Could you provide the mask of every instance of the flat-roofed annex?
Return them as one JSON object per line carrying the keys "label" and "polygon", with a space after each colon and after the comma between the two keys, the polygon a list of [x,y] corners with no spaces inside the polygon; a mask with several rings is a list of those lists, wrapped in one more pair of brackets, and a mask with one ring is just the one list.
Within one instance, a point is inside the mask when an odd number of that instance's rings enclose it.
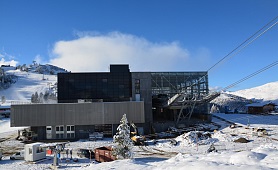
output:
{"label": "flat-roofed annex", "polygon": [[30,126],[39,126],[72,125],[87,125],[110,124],[118,124],[121,119],[123,114],[126,114],[129,121],[136,123],[145,123],[144,106],[144,102],[140,101],[131,101],[127,102],[105,102],[83,103],[69,103],[47,104],[40,104],[18,105],[11,105],[11,127]]}

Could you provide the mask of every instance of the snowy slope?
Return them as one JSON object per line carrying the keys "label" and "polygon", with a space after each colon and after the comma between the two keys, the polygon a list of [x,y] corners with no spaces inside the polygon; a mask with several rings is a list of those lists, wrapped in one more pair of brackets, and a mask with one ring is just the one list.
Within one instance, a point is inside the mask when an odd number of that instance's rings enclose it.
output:
{"label": "snowy slope", "polygon": [[46,91],[57,82],[57,76],[55,75],[47,75],[29,72],[24,72],[17,70],[12,70],[7,72],[7,74],[13,74],[17,76],[18,78],[16,83],[11,85],[11,87],[7,89],[3,90],[0,91],[0,96],[5,96],[7,102],[15,101],[24,102],[30,102],[32,94],[36,92],[39,94],[42,92],[43,94]]}
{"label": "snowy slope", "polygon": [[5,97],[6,102],[0,105],[9,105],[13,102],[26,102],[31,103],[31,98],[35,93],[45,95],[40,98],[46,97],[42,102],[57,102],[53,98],[57,92],[57,74],[62,73],[69,72],[62,68],[52,65],[48,64],[44,65],[34,63],[29,65],[25,64],[14,67],[1,67],[0,69],[5,71],[4,75],[14,75],[17,77],[12,76],[15,83],[5,85],[3,86],[9,88],[0,88],[0,97]]}
{"label": "snowy slope", "polygon": [[255,98],[258,99],[263,99],[264,101],[273,100],[278,100],[278,81],[276,82],[274,82],[268,83],[264,85],[248,89],[237,91],[235,92],[231,92],[231,94],[232,94],[243,97],[249,99]]}
{"label": "snowy slope", "polygon": [[[246,108],[245,106],[251,102],[259,102],[257,103],[264,102],[272,102],[278,105],[278,82],[271,82],[273,83],[268,83],[264,85],[248,89],[238,91],[234,92],[221,92],[221,95],[212,101],[211,100],[211,104],[217,107],[220,112],[225,112],[225,107],[228,107],[232,112],[236,109],[241,112],[246,112]],[[216,111],[211,111],[214,112]]]}

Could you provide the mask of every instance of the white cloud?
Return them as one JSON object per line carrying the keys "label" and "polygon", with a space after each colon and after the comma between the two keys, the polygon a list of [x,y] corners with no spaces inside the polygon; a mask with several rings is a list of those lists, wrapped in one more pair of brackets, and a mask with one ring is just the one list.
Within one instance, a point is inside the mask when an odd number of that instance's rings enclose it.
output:
{"label": "white cloud", "polygon": [[36,55],[33,61],[34,61],[38,64],[42,64],[47,63],[42,59],[44,58],[40,55]]}
{"label": "white cloud", "polygon": [[1,58],[0,62],[0,66],[3,65],[8,65],[16,67],[16,66],[19,62],[13,59],[15,58],[15,57],[7,53],[6,53],[4,49],[3,48],[0,52],[0,58]]}
{"label": "white cloud", "polygon": [[[6,61],[5,58],[1,58],[0,63],[0,67],[2,65],[8,65],[16,67],[16,66],[18,63],[18,62],[14,60]],[[0,54],[1,57],[2,57],[4,56]]]}
{"label": "white cloud", "polygon": [[215,86],[213,87],[209,87],[209,91],[214,92],[220,91],[224,88],[223,87]]}
{"label": "white cloud", "polygon": [[110,64],[129,64],[131,71],[188,71],[200,69],[199,64],[194,64],[194,59],[190,59],[189,50],[182,48],[179,42],[151,42],[145,39],[133,35],[116,32],[112,32],[105,35],[94,33],[92,34],[84,32],[80,32],[78,38],[73,40],[56,42],[52,51],[52,58],[50,63],[74,72],[99,71],[109,71],[108,68]]}

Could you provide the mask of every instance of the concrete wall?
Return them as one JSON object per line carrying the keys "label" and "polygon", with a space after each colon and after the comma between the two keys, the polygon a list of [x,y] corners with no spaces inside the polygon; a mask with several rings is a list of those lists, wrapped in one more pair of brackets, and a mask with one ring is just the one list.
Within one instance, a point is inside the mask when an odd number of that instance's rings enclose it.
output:
{"label": "concrete wall", "polygon": [[118,124],[121,119],[123,114],[126,114],[128,121],[131,121],[135,123],[145,123],[144,104],[143,102],[99,102],[95,103],[78,103],[40,104],[18,105],[11,105],[11,127],[30,126],[44,126],[67,125],[85,125],[108,124]]}
{"label": "concrete wall", "polygon": [[[152,106],[152,98],[151,77],[151,73],[149,72],[132,72],[132,99],[134,102],[136,98],[135,95],[135,80],[138,79],[140,80],[140,98],[144,103],[145,121],[145,123],[144,128],[145,128],[147,133],[148,133],[148,129],[150,129],[150,126],[153,121]],[[134,123],[136,123],[135,121]]]}

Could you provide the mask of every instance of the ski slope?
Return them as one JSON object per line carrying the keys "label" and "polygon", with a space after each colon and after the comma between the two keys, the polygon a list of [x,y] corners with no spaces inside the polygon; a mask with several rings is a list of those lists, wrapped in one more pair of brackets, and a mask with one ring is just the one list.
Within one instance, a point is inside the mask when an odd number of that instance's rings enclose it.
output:
{"label": "ski slope", "polygon": [[39,95],[42,91],[42,93],[46,93],[44,92],[50,89],[49,88],[57,82],[57,76],[55,75],[47,75],[29,72],[24,72],[17,70],[11,70],[6,73],[8,74],[13,74],[17,76],[18,78],[17,82],[14,84],[12,84],[10,88],[3,90],[0,91],[0,96],[5,96],[5,98],[7,102],[4,104],[9,104],[12,102],[29,102],[31,101],[31,97],[36,91]]}

